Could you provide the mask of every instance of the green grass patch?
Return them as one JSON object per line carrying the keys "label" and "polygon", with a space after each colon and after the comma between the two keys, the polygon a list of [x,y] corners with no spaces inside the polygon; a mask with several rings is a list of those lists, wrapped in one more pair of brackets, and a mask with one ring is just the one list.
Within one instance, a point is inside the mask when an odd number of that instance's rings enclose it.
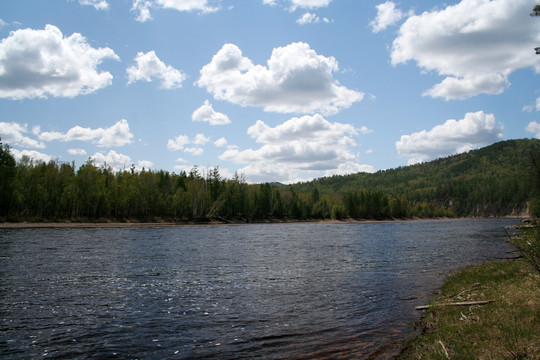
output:
{"label": "green grass patch", "polygon": [[[540,275],[525,258],[464,268],[448,278],[439,295],[435,296],[429,305],[433,306],[425,312],[425,317],[416,325],[419,334],[416,338],[407,342],[403,352],[397,359],[540,359]],[[486,301],[493,300],[495,302],[485,305],[455,306],[446,306],[446,304],[460,302]]]}

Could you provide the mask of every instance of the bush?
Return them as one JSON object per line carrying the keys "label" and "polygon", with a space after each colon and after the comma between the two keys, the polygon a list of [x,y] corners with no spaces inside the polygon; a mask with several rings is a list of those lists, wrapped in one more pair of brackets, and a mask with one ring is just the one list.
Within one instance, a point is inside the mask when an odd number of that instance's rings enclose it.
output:
{"label": "bush", "polygon": [[522,253],[523,257],[527,259],[540,274],[540,226],[535,226],[535,227],[523,230],[518,234],[512,238],[512,244],[516,246],[520,251]]}

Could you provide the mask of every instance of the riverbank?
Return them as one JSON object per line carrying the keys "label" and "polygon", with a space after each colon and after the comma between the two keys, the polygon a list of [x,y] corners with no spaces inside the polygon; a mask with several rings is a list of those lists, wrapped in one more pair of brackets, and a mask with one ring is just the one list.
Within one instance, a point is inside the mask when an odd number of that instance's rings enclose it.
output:
{"label": "riverbank", "polygon": [[[396,359],[540,359],[540,293],[540,274],[523,258],[466,267],[458,271],[447,279],[439,294],[434,297],[422,320],[415,324],[416,338],[407,341],[402,352]],[[447,306],[451,303],[468,302],[483,302],[490,301],[486,304],[458,306]]]}
{"label": "riverbank", "polygon": [[[415,217],[413,218],[406,218],[377,220],[367,219],[351,219],[333,220],[329,219],[325,220],[294,220],[272,219],[264,221],[247,222],[238,220],[230,220],[224,221],[217,219],[202,221],[179,221],[175,222],[163,221],[142,222],[134,221],[117,222],[105,221],[88,222],[84,221],[80,222],[75,221],[55,222],[0,222],[0,229],[47,228],[120,228],[171,227],[188,226],[211,225],[234,225],[257,224],[287,224],[310,223],[339,224],[372,223],[399,222],[424,221],[458,220],[464,218],[421,218]],[[507,218],[521,219],[521,217],[508,216]]]}
{"label": "riverbank", "polygon": [[295,220],[280,220],[274,219],[260,222],[226,221],[213,220],[203,221],[191,221],[169,222],[158,221],[152,222],[96,222],[8,222],[0,223],[0,228],[22,229],[23,228],[121,228],[170,227],[206,225],[234,225],[257,224],[287,224],[310,223],[327,223],[335,224],[358,223],[376,223],[395,221],[443,220],[441,219],[423,219],[414,218],[410,219],[378,220],[355,220],[351,219],[339,220],[307,220],[303,221]]}

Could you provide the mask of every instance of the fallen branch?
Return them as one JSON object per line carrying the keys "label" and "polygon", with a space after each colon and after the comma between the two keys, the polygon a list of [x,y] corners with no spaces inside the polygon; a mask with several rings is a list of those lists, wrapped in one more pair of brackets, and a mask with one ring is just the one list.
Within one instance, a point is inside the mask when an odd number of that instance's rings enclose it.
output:
{"label": "fallen branch", "polygon": [[439,342],[443,349],[445,354],[445,357],[448,359],[450,359],[450,357],[447,350],[445,346],[442,342],[442,341],[439,340],[438,342]]}
{"label": "fallen branch", "polygon": [[484,301],[478,301],[458,302],[441,304],[429,305],[416,306],[415,309],[418,310],[424,310],[435,307],[452,306],[459,306],[480,305],[485,305],[493,302],[496,300],[488,300]]}

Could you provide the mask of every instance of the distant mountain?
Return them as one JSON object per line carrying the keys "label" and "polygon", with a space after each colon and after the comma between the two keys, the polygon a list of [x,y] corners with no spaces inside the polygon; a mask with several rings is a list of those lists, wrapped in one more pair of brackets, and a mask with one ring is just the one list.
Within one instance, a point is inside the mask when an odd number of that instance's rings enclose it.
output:
{"label": "distant mountain", "polygon": [[311,182],[294,185],[297,192],[312,192],[315,188],[322,194],[343,194],[352,193],[362,190],[369,192],[378,192],[395,197],[403,196],[410,202],[427,203],[448,208],[457,216],[497,216],[526,214],[527,210],[527,203],[531,196],[534,179],[532,156],[540,154],[540,139],[518,139],[499,142],[483,148],[424,163],[387,170],[379,171],[373,174],[365,173],[343,176],[336,176],[321,178]]}

